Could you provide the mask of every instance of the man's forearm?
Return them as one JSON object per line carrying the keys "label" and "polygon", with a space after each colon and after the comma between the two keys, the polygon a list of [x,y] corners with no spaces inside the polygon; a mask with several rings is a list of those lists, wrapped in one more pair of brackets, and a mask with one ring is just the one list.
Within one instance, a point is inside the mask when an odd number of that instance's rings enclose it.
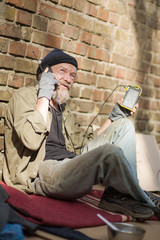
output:
{"label": "man's forearm", "polygon": [[37,100],[36,109],[37,110],[41,113],[43,117],[45,122],[47,122],[48,110],[49,104],[49,100],[47,98],[43,97],[41,98],[40,98]]}

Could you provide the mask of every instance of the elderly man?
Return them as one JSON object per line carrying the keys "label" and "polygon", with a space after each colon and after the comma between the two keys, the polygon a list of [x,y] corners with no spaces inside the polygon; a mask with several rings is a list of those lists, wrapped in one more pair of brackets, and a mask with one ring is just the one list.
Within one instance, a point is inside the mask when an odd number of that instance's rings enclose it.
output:
{"label": "elderly man", "polygon": [[5,183],[27,193],[32,193],[66,200],[70,200],[78,198],[90,192],[94,184],[101,182],[106,188],[99,205],[102,208],[112,211],[120,212],[138,218],[147,218],[153,216],[154,204],[143,190],[139,186],[136,173],[135,133],[133,125],[127,118],[128,114],[117,104],[102,127],[97,132],[90,132],[85,140],[86,144],[78,156],[75,151],[82,141],[82,134],[75,123],[73,114],[69,110],[69,105],[67,106],[70,90],[76,79],[78,66],[76,59],[60,50],[61,49],[55,49],[48,54],[42,61],[37,70],[37,76],[40,80],[38,85],[34,87],[25,87],[18,90],[10,100],[6,112],[6,124],[5,139],[6,149],[3,170],[3,179]]}

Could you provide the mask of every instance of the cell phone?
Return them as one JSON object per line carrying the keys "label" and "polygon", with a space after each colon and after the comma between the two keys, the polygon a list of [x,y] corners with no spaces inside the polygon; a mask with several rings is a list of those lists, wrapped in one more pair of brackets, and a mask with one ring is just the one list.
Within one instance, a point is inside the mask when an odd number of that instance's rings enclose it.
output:
{"label": "cell phone", "polygon": [[123,99],[123,101],[120,105],[125,108],[131,111],[133,111],[134,108],[138,101],[139,97],[140,97],[142,92],[142,88],[137,85],[132,85],[128,86],[128,88]]}

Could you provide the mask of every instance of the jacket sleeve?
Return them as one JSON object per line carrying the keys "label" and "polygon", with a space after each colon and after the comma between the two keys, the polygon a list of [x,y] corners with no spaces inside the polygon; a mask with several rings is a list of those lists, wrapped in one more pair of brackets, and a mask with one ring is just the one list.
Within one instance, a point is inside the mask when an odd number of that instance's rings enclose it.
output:
{"label": "jacket sleeve", "polygon": [[25,147],[34,151],[38,149],[40,146],[45,137],[48,133],[50,125],[49,122],[49,118],[47,124],[44,121],[43,117],[39,111],[35,110],[37,99],[36,95],[32,89],[32,91],[26,88],[23,89],[25,90],[20,91],[15,94],[14,94],[9,103],[8,106],[6,113],[6,121],[8,121],[8,126],[12,127],[15,131],[18,136],[19,140],[22,142]]}

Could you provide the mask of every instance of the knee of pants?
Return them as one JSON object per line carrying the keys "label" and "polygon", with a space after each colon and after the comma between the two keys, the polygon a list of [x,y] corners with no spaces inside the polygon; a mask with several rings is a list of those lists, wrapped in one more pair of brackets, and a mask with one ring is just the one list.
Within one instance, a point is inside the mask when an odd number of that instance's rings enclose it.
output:
{"label": "knee of pants", "polygon": [[127,129],[130,130],[134,130],[135,129],[134,126],[133,122],[129,119],[127,118],[122,118],[116,121],[120,123],[119,124],[125,127],[126,129],[127,131]]}
{"label": "knee of pants", "polygon": [[124,164],[128,165],[128,163],[123,151],[121,148],[113,144],[105,144],[101,150],[105,152],[103,154],[107,156],[107,162],[109,159],[110,164],[115,166],[115,167],[119,165],[119,164],[123,165]]}

